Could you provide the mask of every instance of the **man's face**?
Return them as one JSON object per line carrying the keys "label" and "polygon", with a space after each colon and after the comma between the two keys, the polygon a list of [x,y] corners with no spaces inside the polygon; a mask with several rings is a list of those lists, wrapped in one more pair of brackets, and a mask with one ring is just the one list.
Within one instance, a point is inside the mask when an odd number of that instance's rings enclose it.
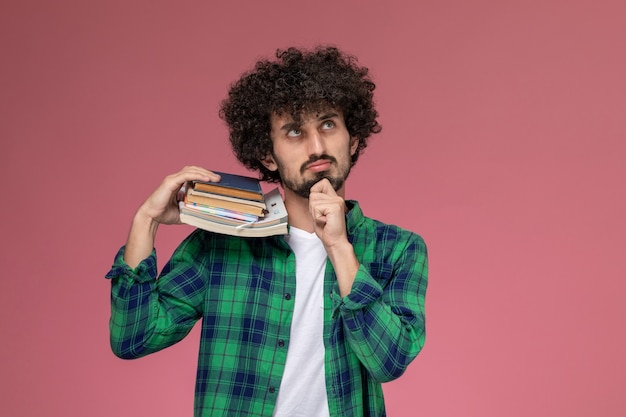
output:
{"label": "man's face", "polygon": [[279,171],[283,187],[304,198],[308,198],[312,186],[323,178],[327,178],[331,183],[336,191],[341,190],[350,171],[351,165],[351,158],[358,146],[358,139],[350,137],[342,115],[339,111],[330,109],[317,113],[309,113],[303,114],[300,121],[295,121],[289,114],[277,115],[271,115],[271,135],[273,146],[273,152],[263,162],[268,169]]}

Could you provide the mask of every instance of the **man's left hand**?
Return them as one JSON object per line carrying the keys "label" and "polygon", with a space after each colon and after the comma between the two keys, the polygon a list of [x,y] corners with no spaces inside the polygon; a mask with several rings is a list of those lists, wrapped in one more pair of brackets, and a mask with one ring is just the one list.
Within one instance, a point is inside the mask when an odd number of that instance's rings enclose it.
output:
{"label": "man's left hand", "polygon": [[344,199],[337,194],[331,184],[327,179],[322,179],[311,188],[309,199],[309,210],[313,219],[315,232],[322,241],[328,251],[339,244],[348,242],[345,221],[345,217],[346,207]]}
{"label": "man's left hand", "polygon": [[348,240],[345,220],[346,206],[344,199],[336,193],[330,182],[326,179],[322,179],[311,188],[309,199],[309,208],[314,224],[314,231],[323,243],[336,274],[340,292],[343,297],[350,292],[355,277],[359,267],[359,263],[354,253],[353,247]]}

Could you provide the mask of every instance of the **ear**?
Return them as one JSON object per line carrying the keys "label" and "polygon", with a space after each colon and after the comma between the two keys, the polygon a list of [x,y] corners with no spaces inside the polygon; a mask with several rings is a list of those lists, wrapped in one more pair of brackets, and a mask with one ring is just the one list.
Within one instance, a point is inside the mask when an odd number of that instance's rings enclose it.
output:
{"label": "ear", "polygon": [[263,159],[259,161],[266,167],[264,168],[266,168],[271,171],[275,171],[279,168],[272,154],[270,153]]}
{"label": "ear", "polygon": [[359,139],[356,136],[352,136],[350,140],[350,155],[353,156],[358,148],[359,143],[360,143]]}

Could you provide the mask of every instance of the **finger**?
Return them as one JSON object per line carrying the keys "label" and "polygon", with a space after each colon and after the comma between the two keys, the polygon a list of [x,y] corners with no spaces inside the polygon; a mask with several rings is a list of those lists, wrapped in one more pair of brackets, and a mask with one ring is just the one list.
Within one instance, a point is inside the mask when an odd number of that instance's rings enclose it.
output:
{"label": "finger", "polygon": [[329,180],[325,178],[323,178],[323,179],[319,181],[311,187],[311,193],[320,193],[328,195],[336,195],[336,193]]}
{"label": "finger", "polygon": [[335,218],[339,218],[343,216],[343,207],[340,201],[320,201],[309,206],[309,210],[312,218],[317,221],[323,220],[325,222],[329,220]]}
{"label": "finger", "polygon": [[215,182],[219,182],[221,178],[218,174],[200,167],[192,166],[186,166],[182,170],[167,177],[164,182],[169,190],[177,190],[186,182],[200,180],[198,181]]}
{"label": "finger", "polygon": [[219,174],[201,167],[195,166],[187,166],[182,169],[178,174],[182,176],[187,180],[199,180],[204,181],[219,182],[221,178]]}

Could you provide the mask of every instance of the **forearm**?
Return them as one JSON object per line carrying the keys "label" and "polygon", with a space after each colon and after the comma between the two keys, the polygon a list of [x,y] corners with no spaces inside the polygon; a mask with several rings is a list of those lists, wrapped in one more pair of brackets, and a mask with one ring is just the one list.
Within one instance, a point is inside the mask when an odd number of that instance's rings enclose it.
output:
{"label": "forearm", "polygon": [[352,245],[347,241],[343,244],[332,248],[327,248],[327,254],[333,266],[338,284],[341,297],[343,297],[350,293],[356,275],[359,268],[360,264],[354,252]]}
{"label": "forearm", "polygon": [[153,252],[156,233],[158,228],[158,223],[149,217],[143,214],[141,208],[134,217],[129,233],[124,254],[124,260],[129,267],[136,268],[142,260],[146,259]]}

